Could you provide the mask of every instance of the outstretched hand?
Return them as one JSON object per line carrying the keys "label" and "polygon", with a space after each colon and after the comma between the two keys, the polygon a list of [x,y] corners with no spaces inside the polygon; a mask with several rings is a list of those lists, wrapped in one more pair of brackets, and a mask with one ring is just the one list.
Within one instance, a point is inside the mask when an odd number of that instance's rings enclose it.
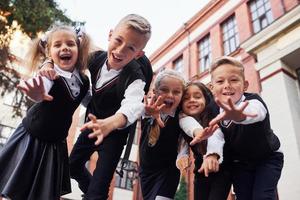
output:
{"label": "outstretched hand", "polygon": [[144,102],[145,114],[149,116],[152,116],[157,122],[160,127],[164,127],[165,126],[163,121],[162,120],[160,115],[160,111],[165,105],[166,104],[162,103],[162,98],[160,95],[155,101],[153,95],[150,100],[150,102],[147,97],[148,96],[144,96]]}
{"label": "outstretched hand", "polygon": [[[43,77],[39,76],[32,79],[32,85],[27,81],[23,81],[19,84],[17,86],[18,89],[20,90],[30,98],[35,101],[38,102],[45,100],[48,101],[52,101],[53,99],[53,97],[45,93],[45,90],[42,78]],[[37,80],[38,78],[38,82]]]}
{"label": "outstretched hand", "polygon": [[186,156],[183,156],[176,160],[176,165],[179,170],[183,173],[186,172],[190,165],[190,160],[188,155],[184,155]]}
{"label": "outstretched hand", "polygon": [[239,106],[234,105],[231,99],[229,98],[226,105],[220,101],[221,100],[215,99],[216,102],[224,111],[218,115],[212,120],[210,121],[209,125],[212,126],[218,123],[222,120],[232,120],[237,122],[245,120],[248,117],[256,117],[257,115],[258,114],[249,113],[245,113],[244,111],[246,107],[247,107],[249,103],[248,101],[242,102],[241,103]]}
{"label": "outstretched hand", "polygon": [[209,173],[213,172],[217,172],[219,171],[219,167],[218,156],[217,154],[213,154],[206,156],[203,160],[203,162],[200,169],[197,171],[200,173],[204,173],[205,177],[208,177],[209,175]]}
{"label": "outstretched hand", "polygon": [[197,132],[196,134],[195,132],[195,137],[193,139],[190,143],[190,145],[194,145],[201,142],[202,141],[210,137],[214,132],[214,131],[218,129],[220,127],[216,124],[212,125],[214,126],[210,126],[200,130],[196,130]]}
{"label": "outstretched hand", "polygon": [[91,114],[89,114],[88,117],[91,121],[88,122],[83,125],[80,130],[83,131],[87,129],[91,129],[93,132],[88,135],[89,138],[96,138],[95,145],[98,145],[102,143],[104,138],[114,129],[110,122],[109,122],[107,118],[105,119],[97,119],[95,115]]}

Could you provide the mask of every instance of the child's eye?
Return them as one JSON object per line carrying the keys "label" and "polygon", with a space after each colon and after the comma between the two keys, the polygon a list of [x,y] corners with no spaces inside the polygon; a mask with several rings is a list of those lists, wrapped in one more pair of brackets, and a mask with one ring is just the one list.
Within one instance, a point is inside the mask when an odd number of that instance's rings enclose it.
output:
{"label": "child's eye", "polygon": [[166,88],[160,88],[159,90],[162,92],[167,93],[168,91],[168,89]]}
{"label": "child's eye", "polygon": [[128,50],[135,52],[136,51],[135,47],[131,46],[127,47],[130,49]]}
{"label": "child's eye", "polygon": [[115,40],[117,43],[121,43],[122,42],[121,39],[117,38],[115,38]]}
{"label": "child's eye", "polygon": [[76,46],[76,43],[72,41],[73,42],[69,42],[66,44],[70,47]]}
{"label": "child's eye", "polygon": [[180,95],[181,93],[181,91],[173,91],[173,94],[176,95]]}

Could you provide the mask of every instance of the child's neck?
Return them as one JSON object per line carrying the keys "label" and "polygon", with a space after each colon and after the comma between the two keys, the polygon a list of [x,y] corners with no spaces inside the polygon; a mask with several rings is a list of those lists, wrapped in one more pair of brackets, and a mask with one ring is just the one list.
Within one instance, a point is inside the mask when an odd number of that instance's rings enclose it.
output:
{"label": "child's neck", "polygon": [[117,67],[115,67],[109,64],[108,61],[106,61],[107,71],[110,71],[111,69],[117,71],[121,70],[123,68]]}

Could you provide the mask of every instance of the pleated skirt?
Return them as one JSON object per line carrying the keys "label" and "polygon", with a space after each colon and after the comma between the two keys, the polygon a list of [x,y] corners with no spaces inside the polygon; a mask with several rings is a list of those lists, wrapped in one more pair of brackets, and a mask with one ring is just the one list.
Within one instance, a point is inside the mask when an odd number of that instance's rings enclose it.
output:
{"label": "pleated skirt", "polygon": [[58,200],[60,196],[71,192],[70,176],[69,173],[67,145],[66,141],[55,142],[57,143],[43,141],[33,137],[26,131],[22,124],[21,124],[9,139],[4,147],[0,151],[0,192],[1,196],[15,200]]}

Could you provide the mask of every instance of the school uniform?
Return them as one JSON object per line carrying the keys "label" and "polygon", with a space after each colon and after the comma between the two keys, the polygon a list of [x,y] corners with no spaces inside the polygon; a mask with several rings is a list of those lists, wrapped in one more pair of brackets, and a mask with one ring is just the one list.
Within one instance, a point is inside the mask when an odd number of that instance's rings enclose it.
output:
{"label": "school uniform", "polygon": [[150,132],[153,121],[153,118],[144,118],[142,121],[142,134],[141,138],[139,151],[140,163],[140,177],[142,193],[144,200],[154,200],[158,196],[164,197],[172,199],[174,198],[178,185],[180,177],[180,171],[176,167],[176,160],[178,151],[179,141],[179,136],[182,129],[179,127],[178,116],[177,112],[174,117],[170,116],[164,116],[168,118],[165,121],[165,127],[160,129],[160,135],[158,140],[154,146],[148,145],[149,138],[148,136]]}
{"label": "school uniform", "polygon": [[224,154],[225,161],[229,163],[232,170],[233,186],[238,198],[244,200],[251,199],[276,199],[276,187],[281,174],[281,172],[283,165],[283,154],[279,151],[280,142],[277,136],[273,132],[270,126],[269,112],[265,103],[259,95],[250,93],[245,93],[236,105],[238,105],[244,101],[248,101],[250,103],[243,112],[248,113],[257,114],[257,117],[252,118],[248,117],[244,121],[238,122],[227,120],[221,122],[220,126],[225,137]]}
{"label": "school uniform", "polygon": [[4,197],[15,200],[39,200],[43,199],[52,200],[59,200],[61,195],[71,192],[68,161],[68,155],[66,139],[72,120],[72,116],[75,110],[85,96],[89,88],[89,81],[87,77],[76,70],[72,73],[61,70],[55,65],[55,70],[60,76],[57,80],[51,81],[43,77],[43,82],[46,90],[53,97],[53,101],[44,101],[34,104],[28,111],[26,116],[5,145],[0,154],[0,194]]}
{"label": "school uniform", "polygon": [[[231,179],[230,172],[227,165],[223,163],[223,152],[224,138],[223,134],[220,129],[217,129],[212,136],[198,144],[191,146],[190,147],[193,153],[194,159],[194,200],[222,200],[227,199],[231,185]],[[188,145],[193,140],[193,132],[196,128],[203,129],[203,127],[192,117],[188,116],[180,119],[180,127],[184,130],[183,137]],[[200,173],[197,171],[201,168],[203,161],[203,157],[211,154],[219,154],[219,159],[220,167],[218,172],[214,173],[210,173],[207,178],[204,173]],[[182,149],[187,153],[181,152],[183,154],[188,154],[188,150]],[[187,144],[185,148],[188,148]]]}
{"label": "school uniform", "polygon": [[[103,119],[111,116],[118,112],[124,114],[127,118],[127,124],[125,128],[115,130],[106,137],[100,145],[94,145],[95,140],[88,138],[88,134],[92,132],[89,130],[83,131],[78,138],[76,143],[73,148],[70,157],[70,161],[71,177],[77,181],[81,190],[85,193],[85,199],[107,199],[110,184],[121,155],[124,146],[126,142],[130,126],[141,114],[143,109],[143,105],[142,101],[144,93],[145,79],[141,71],[140,66],[137,62],[133,60],[122,69],[118,71],[112,69],[108,70],[106,63],[107,57],[107,52],[96,52],[89,61],[89,69],[91,74],[92,90],[92,99],[88,105],[86,114],[92,113],[99,119]],[[99,154],[99,158],[92,176],[85,166],[90,157],[96,150]]]}

